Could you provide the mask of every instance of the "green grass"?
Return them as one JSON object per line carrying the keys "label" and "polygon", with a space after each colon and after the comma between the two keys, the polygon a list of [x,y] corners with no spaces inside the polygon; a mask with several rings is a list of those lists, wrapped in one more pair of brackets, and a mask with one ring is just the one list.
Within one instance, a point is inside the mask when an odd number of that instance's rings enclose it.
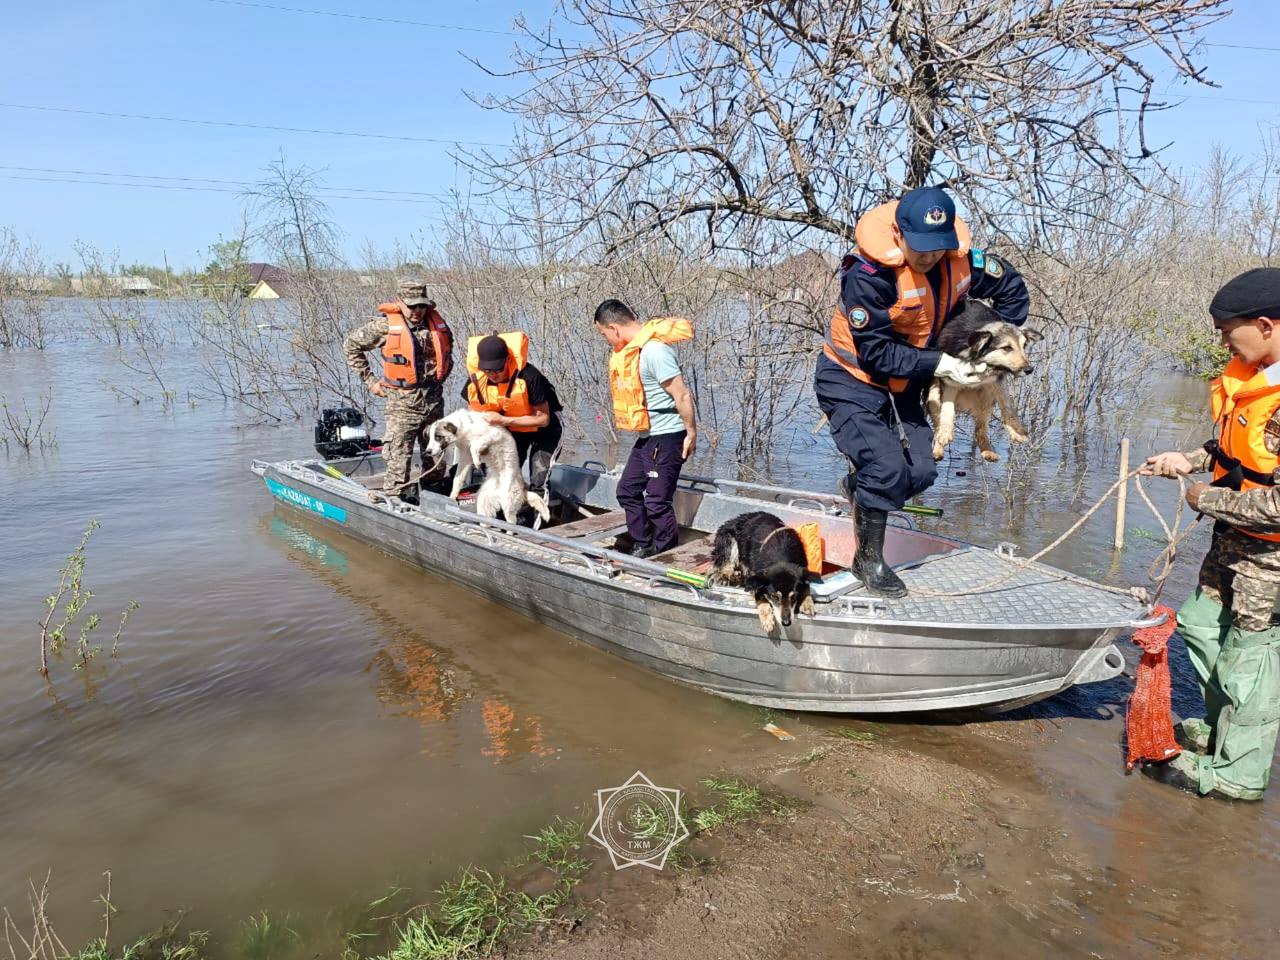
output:
{"label": "green grass", "polygon": [[859,730],[849,727],[836,727],[828,731],[828,735],[854,742],[867,743],[875,741],[878,737],[874,732]]}
{"label": "green grass", "polygon": [[807,754],[797,758],[797,764],[808,764],[816,761],[829,753],[832,747],[825,747],[821,746],[811,749]]}
{"label": "green grass", "polygon": [[391,949],[378,960],[472,960],[492,954],[509,939],[556,920],[557,914],[572,902],[573,891],[591,865],[576,853],[581,849],[585,830],[582,823],[558,817],[536,834],[529,837],[533,844],[532,852],[511,865],[541,864],[553,875],[552,889],[536,896],[511,888],[506,877],[480,868],[468,867],[438,889],[434,908],[419,909],[396,924]]}
{"label": "green grass", "polygon": [[421,914],[408,920],[396,930],[396,942],[392,950],[383,956],[382,960],[454,960],[465,956],[474,946],[461,938],[448,935],[440,931],[428,915]]}
{"label": "green grass", "polygon": [[141,937],[130,944],[117,948],[109,946],[106,940],[101,938],[92,942],[73,955],[69,960],[205,960],[208,940],[208,933],[201,931],[191,931],[181,935],[173,927],[167,927],[156,933]]}
{"label": "green grass", "polygon": [[582,849],[586,830],[582,823],[557,816],[553,821],[536,834],[528,837],[534,844],[534,849],[523,862],[538,861],[562,879],[578,879],[589,870],[589,862],[575,854]]}
{"label": "green grass", "polygon": [[778,815],[789,812],[795,808],[795,802],[773,794],[767,794],[739,777],[714,777],[701,780],[700,784],[720,796],[712,806],[694,810],[688,820],[697,832],[711,831],[726,824],[735,824],[754,819],[765,814]]}
{"label": "green grass", "polygon": [[300,937],[289,925],[289,916],[277,921],[265,911],[260,914],[250,918],[242,923],[237,952],[237,956],[246,960],[279,960],[294,950],[300,944]]}

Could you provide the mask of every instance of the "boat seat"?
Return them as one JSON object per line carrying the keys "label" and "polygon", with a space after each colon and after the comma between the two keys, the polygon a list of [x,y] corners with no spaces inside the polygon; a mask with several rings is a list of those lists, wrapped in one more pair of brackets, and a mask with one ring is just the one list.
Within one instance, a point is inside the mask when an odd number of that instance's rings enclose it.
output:
{"label": "boat seat", "polygon": [[617,535],[626,529],[625,511],[618,509],[547,528],[549,532],[561,537],[571,539],[582,539],[588,542],[593,542]]}

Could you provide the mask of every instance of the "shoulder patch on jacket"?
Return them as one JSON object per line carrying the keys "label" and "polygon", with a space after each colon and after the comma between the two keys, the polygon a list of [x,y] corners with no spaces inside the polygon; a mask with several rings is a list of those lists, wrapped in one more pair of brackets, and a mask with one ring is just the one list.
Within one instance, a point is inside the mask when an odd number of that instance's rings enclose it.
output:
{"label": "shoulder patch on jacket", "polygon": [[1264,427],[1264,433],[1263,437],[1264,445],[1268,452],[1274,455],[1280,454],[1280,412],[1276,412],[1268,421]]}
{"label": "shoulder patch on jacket", "polygon": [[1003,274],[1004,268],[1000,261],[993,257],[988,257],[985,261],[984,273],[994,278],[1000,278]]}
{"label": "shoulder patch on jacket", "polygon": [[976,248],[971,248],[970,253],[971,264],[973,269],[978,270],[983,270],[986,263],[986,256],[983,250]]}
{"label": "shoulder patch on jacket", "polygon": [[851,327],[855,329],[861,329],[867,326],[869,322],[869,313],[863,308],[857,307],[849,312],[849,322]]}

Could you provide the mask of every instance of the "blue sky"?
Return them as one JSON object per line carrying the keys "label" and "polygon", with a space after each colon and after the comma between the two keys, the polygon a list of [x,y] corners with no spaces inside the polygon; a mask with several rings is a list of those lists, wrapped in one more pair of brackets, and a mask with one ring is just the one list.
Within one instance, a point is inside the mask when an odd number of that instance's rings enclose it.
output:
{"label": "blue sky", "polygon": [[[0,102],[110,112],[199,118],[257,124],[502,143],[511,139],[510,119],[475,106],[461,92],[495,90],[495,82],[466,61],[466,54],[496,65],[504,63],[516,38],[499,34],[522,10],[535,25],[547,21],[553,0],[450,0],[260,0],[275,5],[447,24],[474,30],[452,30],[293,13],[211,0],[3,0],[7,20],[0,44]],[[129,120],[0,106],[0,223],[37,242],[51,259],[74,262],[73,245],[78,238],[136,261],[202,265],[208,244],[237,228],[242,200],[234,193],[167,190],[6,178],[109,179],[94,172],[254,181],[283,150],[289,162],[323,170],[323,182],[336,187],[433,192],[468,189],[467,174],[449,156],[449,145]],[[1178,88],[1196,96],[1151,124],[1150,142],[1176,141],[1165,156],[1174,167],[1196,169],[1215,141],[1252,153],[1261,128],[1280,122],[1280,94],[1272,82],[1276,52],[1210,47],[1203,58],[1220,89]],[[428,232],[445,213],[437,204],[334,199],[330,204],[350,255],[366,244]],[[1232,16],[1205,34],[1212,42],[1280,46],[1273,0],[1240,0]],[[44,173],[15,167],[86,171],[78,175]]]}

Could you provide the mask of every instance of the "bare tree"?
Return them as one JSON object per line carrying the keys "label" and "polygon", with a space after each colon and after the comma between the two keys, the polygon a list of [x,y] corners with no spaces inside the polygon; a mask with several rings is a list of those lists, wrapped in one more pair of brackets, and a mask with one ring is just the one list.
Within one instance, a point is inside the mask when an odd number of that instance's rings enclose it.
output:
{"label": "bare tree", "polygon": [[539,205],[512,204],[512,219],[538,219],[562,241],[584,241],[602,220],[612,223],[621,242],[650,236],[681,218],[698,217],[708,246],[733,246],[739,225],[750,218],[772,222],[788,237],[813,229],[848,239],[861,209],[927,181],[951,184],[976,212],[1016,208],[1030,226],[1059,222],[1056,192],[1078,173],[1079,161],[1136,180],[1160,148],[1147,142],[1146,118],[1164,105],[1153,93],[1157,68],[1177,79],[1208,83],[1189,46],[1197,31],[1226,15],[1225,0],[989,0],[567,0],[559,12],[573,34],[586,34],[587,42],[571,46],[528,28],[511,68],[491,72],[524,84],[517,94],[481,102],[516,115],[522,135],[511,155],[469,154],[472,168],[501,195],[539,193]]}
{"label": "bare tree", "polygon": [[319,198],[317,172],[305,166],[290,166],[283,155],[268,166],[266,176],[246,194],[251,204],[250,215],[258,229],[257,239],[275,254],[281,266],[294,272],[308,274],[337,265],[341,259],[337,253],[338,235],[328,208]]}

